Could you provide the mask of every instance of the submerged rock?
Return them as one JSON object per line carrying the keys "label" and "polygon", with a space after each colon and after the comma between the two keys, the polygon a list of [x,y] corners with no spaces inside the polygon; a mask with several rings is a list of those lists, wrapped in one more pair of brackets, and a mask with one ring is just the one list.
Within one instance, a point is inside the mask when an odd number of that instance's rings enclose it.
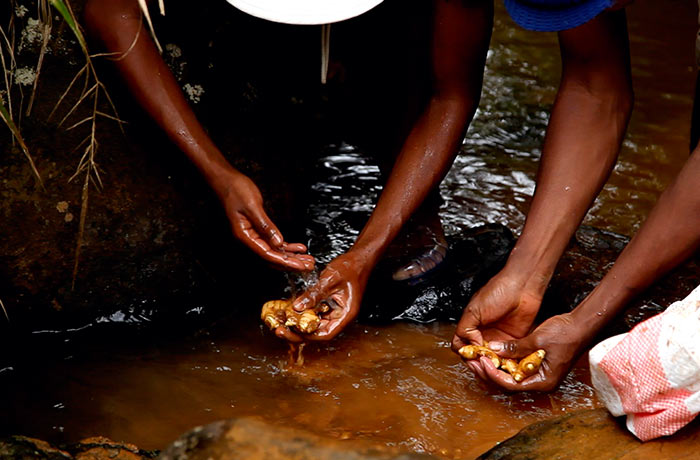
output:
{"label": "submerged rock", "polygon": [[370,282],[361,314],[365,319],[378,321],[405,320],[420,322],[429,322],[439,320],[453,321],[459,319],[466,304],[473,294],[503,267],[515,240],[510,230],[499,224],[490,224],[470,229],[458,237],[448,239],[449,247],[448,254],[440,267],[415,284],[392,280],[391,273],[396,266],[393,260],[385,260],[377,269]]}
{"label": "submerged rock", "polygon": [[264,459],[269,460],[406,460],[435,459],[432,455],[411,453],[403,454],[388,448],[356,440],[342,440],[322,437],[306,431],[287,427],[274,426],[253,418],[240,418],[226,421],[222,421],[196,428],[182,436],[163,451],[157,459],[162,460],[205,460],[209,459],[230,460]]}
{"label": "submerged rock", "polygon": [[[378,321],[403,320],[426,322],[438,320],[453,321],[459,319],[471,296],[502,268],[515,242],[515,238],[507,228],[497,223],[473,228],[457,237],[449,238],[449,253],[441,267],[415,284],[397,281],[391,279],[391,270],[397,265],[391,261],[383,261],[371,278],[361,314],[363,319]],[[583,225],[575,234],[558,264],[544,297],[538,320],[542,321],[548,317],[570,311],[578,305],[599,282],[611,267],[630,239],[625,236]],[[700,283],[700,269],[695,259],[677,268],[628,305],[602,335],[610,335],[627,331],[640,322],[662,311],[672,303],[684,297]]]}
{"label": "submerged rock", "polygon": [[11,436],[0,439],[0,457],[4,459],[27,460],[39,459],[46,460],[143,460],[155,458],[158,452],[144,451],[131,444],[115,442],[107,438],[101,437],[88,438],[73,444],[57,447],[41,440],[22,436]]}
{"label": "submerged rock", "polygon": [[684,458],[697,458],[697,448],[700,441],[700,424],[697,420],[672,436],[643,443],[637,439],[624,428],[622,421],[611,417],[605,409],[597,409],[576,412],[565,416],[532,424],[478,458],[478,460],[550,460],[555,459],[580,460],[607,460],[611,459],[640,460],[644,459],[673,460]]}

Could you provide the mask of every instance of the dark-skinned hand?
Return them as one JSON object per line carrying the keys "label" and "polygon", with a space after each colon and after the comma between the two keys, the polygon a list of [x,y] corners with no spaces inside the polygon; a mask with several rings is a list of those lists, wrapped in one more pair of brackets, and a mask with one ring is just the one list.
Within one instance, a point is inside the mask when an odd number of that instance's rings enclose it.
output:
{"label": "dark-skinned hand", "polygon": [[541,298],[534,293],[528,292],[524,283],[502,272],[495,276],[473,296],[466,308],[458,324],[452,343],[452,348],[455,353],[463,346],[470,344],[482,345],[484,341],[499,340],[505,340],[524,337],[530,330],[541,303]]}
{"label": "dark-skinned hand", "polygon": [[233,172],[227,178],[224,191],[219,194],[227,215],[231,224],[234,235],[245,245],[262,258],[283,269],[302,271],[309,271],[314,268],[315,262],[313,256],[306,254],[307,249],[305,245],[300,243],[287,243],[279,230],[264,211],[261,193],[251,179],[241,173]]}
{"label": "dark-skinned hand", "polygon": [[467,362],[471,369],[481,378],[512,391],[550,391],[555,389],[568,373],[586,343],[581,326],[574,324],[571,314],[563,314],[548,319],[539,326],[529,335],[521,339],[489,342],[488,346],[501,357],[519,360],[528,355],[540,349],[545,349],[546,355],[538,372],[517,384],[510,375],[496,368],[490,360],[482,357],[479,361]]}
{"label": "dark-skinned hand", "polygon": [[318,283],[310,287],[301,295],[294,300],[293,308],[300,312],[314,307],[325,300],[333,307],[330,311],[322,315],[319,329],[312,334],[300,335],[285,327],[276,328],[276,335],[291,342],[314,341],[325,341],[330,340],[337,336],[358,314],[363,293],[369,277],[369,273],[364,262],[351,251],[349,251],[330,262],[320,275]]}

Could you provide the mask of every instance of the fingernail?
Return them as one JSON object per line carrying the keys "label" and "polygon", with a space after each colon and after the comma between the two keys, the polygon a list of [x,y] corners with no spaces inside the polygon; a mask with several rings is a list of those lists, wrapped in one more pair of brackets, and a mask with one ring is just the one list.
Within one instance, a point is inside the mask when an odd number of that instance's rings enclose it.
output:
{"label": "fingernail", "polygon": [[488,343],[488,348],[491,350],[497,352],[503,350],[503,342],[493,341]]}
{"label": "fingernail", "polygon": [[303,300],[295,302],[293,305],[293,309],[298,312],[300,312],[306,309],[306,305],[309,303],[308,299],[303,299]]}
{"label": "fingernail", "polygon": [[273,244],[277,246],[281,246],[283,242],[282,237],[278,234],[277,233],[273,235],[272,240]]}

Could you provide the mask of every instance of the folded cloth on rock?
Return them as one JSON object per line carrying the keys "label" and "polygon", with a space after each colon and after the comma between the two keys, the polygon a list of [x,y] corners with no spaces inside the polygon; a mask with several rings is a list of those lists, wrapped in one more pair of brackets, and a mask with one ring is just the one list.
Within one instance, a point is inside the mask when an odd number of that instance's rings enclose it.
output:
{"label": "folded cloth on rock", "polygon": [[612,337],[596,345],[589,353],[589,358],[593,384],[600,399],[614,416],[627,415],[627,428],[640,440],[645,441],[672,434],[693,420],[700,410],[700,286],[683,300],[673,303],[666,311],[639,324],[627,333]]}

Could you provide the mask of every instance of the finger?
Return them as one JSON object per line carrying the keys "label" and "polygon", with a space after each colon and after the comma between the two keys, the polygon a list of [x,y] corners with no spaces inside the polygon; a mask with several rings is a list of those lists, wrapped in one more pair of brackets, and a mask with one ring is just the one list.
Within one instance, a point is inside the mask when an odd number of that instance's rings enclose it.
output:
{"label": "finger", "polygon": [[452,339],[451,348],[453,352],[458,353],[458,350],[464,346],[470,344],[461,339],[459,336],[455,334]]}
{"label": "finger", "polygon": [[288,243],[284,242],[282,246],[282,249],[288,252],[300,253],[304,253],[308,251],[307,246],[301,243]]}
{"label": "finger", "polygon": [[527,378],[519,383],[515,382],[513,378],[508,374],[497,369],[489,359],[481,356],[480,362],[484,367],[489,380],[503,388],[512,391],[550,391],[557,387],[557,383],[549,374],[543,370]]}
{"label": "finger", "polygon": [[259,234],[274,247],[278,249],[282,248],[284,241],[282,234],[279,230],[267,215],[261,206],[257,206],[248,209],[249,217],[253,225]]}
{"label": "finger", "polygon": [[304,265],[305,271],[309,271],[314,269],[315,265],[315,259],[313,256],[305,254],[299,254],[294,256],[296,259],[301,261]]}
{"label": "finger", "polygon": [[239,218],[233,228],[235,236],[255,253],[262,258],[281,267],[298,271],[307,271],[313,269],[315,262],[312,256],[304,254],[300,254],[281,252],[274,250],[258,233],[252,226],[249,220],[244,216],[239,214]]}
{"label": "finger", "polygon": [[[281,264],[286,268],[290,268],[297,271],[307,272],[313,270],[315,267],[315,257],[305,254],[280,253],[270,249],[270,252],[265,257],[273,259],[276,264]],[[277,262],[278,255],[281,256],[282,262]]]}
{"label": "finger", "polygon": [[484,370],[480,364],[481,363],[479,363],[475,361],[466,361],[466,364],[472,371],[477,377],[483,380],[488,380],[488,378]]}
{"label": "finger", "polygon": [[304,293],[295,299],[292,305],[293,309],[299,312],[301,312],[307,309],[312,308],[327,296],[327,293],[332,284],[334,277],[324,271],[321,275],[317,284],[308,288]]}
{"label": "finger", "polygon": [[297,334],[293,333],[291,330],[286,327],[281,326],[275,329],[275,335],[280,338],[288,341],[294,343],[300,343],[304,341],[302,337]]}
{"label": "finger", "polygon": [[466,307],[457,327],[455,335],[459,337],[466,343],[483,344],[483,338],[480,330],[478,329],[482,324],[479,312],[477,308],[470,304]]}
{"label": "finger", "polygon": [[264,259],[282,268],[302,272],[309,271],[314,268],[314,262],[307,259],[301,259],[298,257],[287,254],[275,252],[273,249],[261,255]]}
{"label": "finger", "polygon": [[566,371],[562,376],[561,372],[554,371],[547,360],[544,360],[538,372],[522,381],[521,384],[523,390],[534,391],[544,391],[546,392],[551,391],[557,388],[560,382],[566,374]]}
{"label": "finger", "polygon": [[[271,255],[276,255],[280,257],[287,254],[279,252],[274,252],[270,245],[258,232],[254,227],[253,222],[244,215],[239,212],[232,226],[233,228],[234,235],[257,254],[269,260]],[[270,261],[277,262],[277,260],[272,260]]]}
{"label": "finger", "polygon": [[534,342],[533,336],[531,335],[524,338],[515,340],[498,341],[496,340],[488,342],[488,348],[497,353],[500,357],[518,359],[526,356],[537,351],[538,348]]}
{"label": "finger", "polygon": [[[327,341],[333,339],[343,331],[348,324],[354,320],[357,315],[357,311],[354,311],[348,307],[343,307],[340,313],[341,317],[330,319],[324,328],[324,324],[319,330],[318,333],[314,334],[317,340]],[[334,299],[337,304],[342,303],[335,299]]]}
{"label": "finger", "polygon": [[517,382],[513,379],[511,375],[497,369],[491,360],[481,356],[479,362],[483,368],[486,381],[490,381],[506,389],[513,391],[517,391],[522,390]]}
{"label": "finger", "polygon": [[520,391],[539,391],[548,392],[554,390],[558,386],[558,382],[553,381],[552,377],[547,375],[543,373],[538,373],[523,380],[519,385]]}
{"label": "finger", "polygon": [[331,340],[337,336],[355,319],[359,312],[359,307],[353,301],[353,297],[352,293],[347,295],[336,292],[330,296],[326,298],[331,304],[335,304],[338,308],[334,308],[329,312],[324,315],[319,328],[312,336],[314,340],[323,341]]}
{"label": "finger", "polygon": [[328,341],[334,338],[340,331],[335,334],[331,335],[324,331],[330,326],[328,326],[330,322],[329,320],[322,319],[318,330],[314,333],[308,335],[307,338],[308,341],[319,342],[323,342]]}

